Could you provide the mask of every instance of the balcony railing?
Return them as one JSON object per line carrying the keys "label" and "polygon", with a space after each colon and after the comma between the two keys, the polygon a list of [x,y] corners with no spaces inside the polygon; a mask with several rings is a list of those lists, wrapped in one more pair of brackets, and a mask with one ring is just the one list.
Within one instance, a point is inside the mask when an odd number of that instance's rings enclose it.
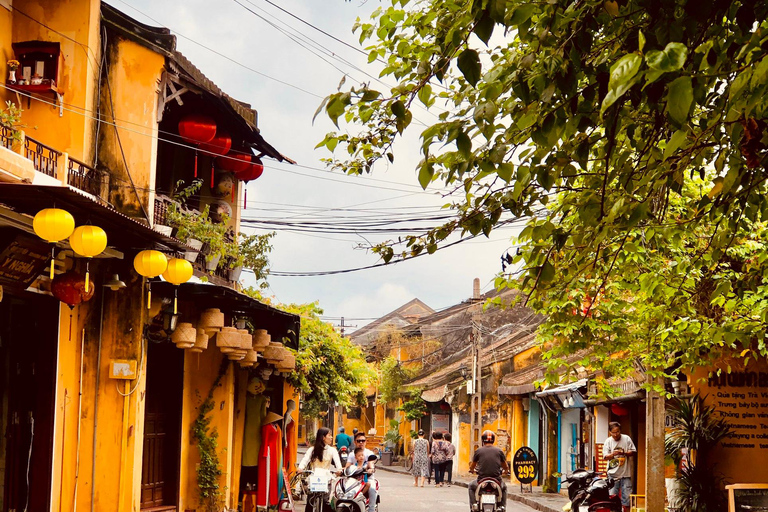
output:
{"label": "balcony railing", "polygon": [[67,181],[69,185],[84,191],[98,197],[101,197],[101,174],[88,165],[69,156],[68,163]]}
{"label": "balcony railing", "polygon": [[12,149],[14,141],[14,132],[10,128],[4,127],[0,127],[0,145],[8,149]]}
{"label": "balcony railing", "polygon": [[36,170],[52,177],[57,177],[59,159],[62,153],[27,136],[24,140],[24,154],[28,159],[32,160],[34,166]]}

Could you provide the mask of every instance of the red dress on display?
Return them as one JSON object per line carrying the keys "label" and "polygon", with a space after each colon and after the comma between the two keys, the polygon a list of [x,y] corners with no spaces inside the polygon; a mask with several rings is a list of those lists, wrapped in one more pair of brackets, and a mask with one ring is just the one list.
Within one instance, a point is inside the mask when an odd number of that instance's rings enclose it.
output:
{"label": "red dress on display", "polygon": [[282,451],[282,436],[279,427],[274,423],[270,423],[262,426],[261,445],[258,469],[257,504],[258,508],[278,507],[280,496],[280,478]]}
{"label": "red dress on display", "polygon": [[291,419],[287,424],[285,428],[286,429],[285,436],[284,467],[289,474],[295,469],[297,458],[297,446],[294,442],[295,436],[295,422]]}

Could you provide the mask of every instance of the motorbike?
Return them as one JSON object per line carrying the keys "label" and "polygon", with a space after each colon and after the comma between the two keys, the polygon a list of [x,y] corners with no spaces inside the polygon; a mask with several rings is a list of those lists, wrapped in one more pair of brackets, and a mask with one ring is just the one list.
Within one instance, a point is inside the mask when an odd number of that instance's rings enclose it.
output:
{"label": "motorbike", "polygon": [[478,480],[478,485],[475,494],[476,501],[474,506],[477,512],[504,512],[503,499],[503,489],[501,479],[492,477],[484,477]]}
{"label": "motorbike", "polygon": [[579,469],[565,477],[568,484],[568,496],[571,501],[567,512],[623,512],[619,495],[610,496],[610,491],[614,481],[610,478],[602,478],[594,472],[583,469]]}
{"label": "motorbike", "polygon": [[346,462],[349,453],[348,448],[349,447],[343,446],[338,450],[340,459],[342,462]]}
{"label": "motorbike", "polygon": [[[362,490],[365,484],[364,479],[365,474],[371,474],[371,471],[364,468],[358,468],[351,466],[344,471],[344,475],[335,482],[331,501],[331,505],[335,512],[367,512],[368,508],[368,498],[367,493],[363,493]],[[378,459],[376,455],[370,455],[367,461],[375,463]],[[377,495],[376,512],[378,512],[381,497]],[[376,490],[379,491],[379,485],[377,480],[371,484],[376,486]]]}
{"label": "motorbike", "polygon": [[308,470],[303,471],[307,481],[307,495],[306,500],[307,506],[307,510],[313,512],[327,512],[331,511],[330,498],[331,487],[335,479],[333,473],[327,469],[317,468],[310,471]]}

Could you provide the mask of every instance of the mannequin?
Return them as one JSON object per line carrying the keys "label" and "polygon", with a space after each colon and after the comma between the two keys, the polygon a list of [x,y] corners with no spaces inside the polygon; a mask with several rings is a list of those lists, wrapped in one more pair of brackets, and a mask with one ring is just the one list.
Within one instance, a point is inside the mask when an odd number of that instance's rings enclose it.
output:
{"label": "mannequin", "polygon": [[269,398],[262,394],[266,387],[263,381],[257,377],[254,377],[249,381],[247,389],[246,410],[243,445],[242,462],[242,466],[249,467],[256,467],[259,463],[259,455],[261,447],[261,437],[263,421],[266,416],[269,405]]}
{"label": "mannequin", "polygon": [[257,501],[257,505],[260,510],[266,510],[271,507],[277,507],[280,499],[282,475],[282,434],[279,425],[283,417],[270,411],[264,418],[261,435],[260,462],[258,468]]}
{"label": "mannequin", "polygon": [[296,408],[295,400],[290,399],[286,403],[286,409],[283,422],[283,437],[284,459],[284,467],[289,474],[290,474],[295,467],[297,456],[296,451],[297,447],[295,442],[294,444],[296,424],[292,416],[292,415]]}

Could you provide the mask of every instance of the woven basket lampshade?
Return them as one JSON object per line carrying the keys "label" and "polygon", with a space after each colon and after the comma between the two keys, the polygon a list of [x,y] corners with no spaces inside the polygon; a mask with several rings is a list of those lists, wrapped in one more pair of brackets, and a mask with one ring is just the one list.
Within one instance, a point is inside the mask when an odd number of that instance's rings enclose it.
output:
{"label": "woven basket lampshade", "polygon": [[240,367],[253,367],[258,360],[258,352],[252,350],[248,350],[243,360],[240,361]]}
{"label": "woven basket lampshade", "polygon": [[268,332],[264,329],[256,329],[253,334],[252,339],[252,349],[259,352],[263,352],[269,345],[271,340],[271,337]]}
{"label": "woven basket lampshade", "polygon": [[203,330],[211,337],[217,333],[224,325],[224,313],[213,307],[212,309],[208,309],[202,312],[198,324],[199,328]]}
{"label": "woven basket lampshade", "polygon": [[191,323],[181,322],[176,328],[171,337],[172,342],[176,344],[177,348],[186,349],[193,347],[195,345],[197,332]]}
{"label": "woven basket lampshade", "polygon": [[241,336],[241,343],[240,348],[247,350],[252,350],[252,336],[247,329],[237,329]]}
{"label": "woven basket lampshade", "polygon": [[283,347],[282,343],[276,342],[270,342],[269,346],[265,348],[263,355],[264,359],[266,359],[268,363],[276,365],[284,359],[286,351]]}
{"label": "woven basket lampshade", "polygon": [[242,340],[241,333],[234,327],[222,327],[220,331],[216,335],[216,345],[225,355],[241,348]]}
{"label": "woven basket lampshade", "polygon": [[234,349],[233,351],[228,353],[227,356],[228,359],[234,361],[239,361],[243,360],[246,356],[248,350],[240,349]]}
{"label": "woven basket lampshade", "polygon": [[279,372],[284,373],[290,373],[294,371],[296,367],[296,359],[293,353],[285,349],[285,358],[280,362],[276,366]]}
{"label": "woven basket lampshade", "polygon": [[203,329],[197,329],[196,340],[194,346],[190,348],[190,352],[194,352],[198,353],[202,352],[206,349],[208,345],[209,337]]}

